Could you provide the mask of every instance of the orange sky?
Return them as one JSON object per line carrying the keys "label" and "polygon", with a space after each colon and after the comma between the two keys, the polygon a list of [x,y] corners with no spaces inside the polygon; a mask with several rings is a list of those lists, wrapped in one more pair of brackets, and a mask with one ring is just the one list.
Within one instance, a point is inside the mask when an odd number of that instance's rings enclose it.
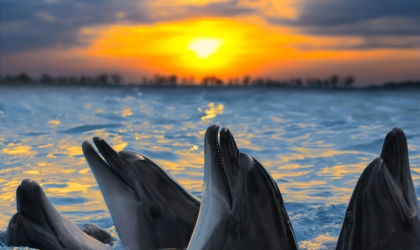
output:
{"label": "orange sky", "polygon": [[[271,17],[281,17],[286,20],[295,20],[299,15],[299,9],[292,5],[298,1],[286,1],[280,4],[270,1],[271,5],[241,1],[241,7],[254,8],[264,12],[264,18],[260,15],[239,15],[235,17],[194,16],[164,20],[172,11],[183,13],[177,6],[185,5],[192,1],[175,1],[170,7],[166,2],[159,1],[147,2],[146,6],[153,13],[152,17],[159,21],[147,23],[140,23],[124,20],[127,14],[123,12],[116,13],[116,18],[121,20],[106,24],[88,25],[83,26],[78,30],[77,40],[82,46],[52,46],[2,55],[2,73],[15,73],[24,71],[35,74],[46,72],[53,74],[91,74],[119,72],[123,75],[126,81],[141,82],[143,76],[152,76],[156,74],[175,74],[181,77],[193,77],[198,81],[205,76],[214,75],[224,79],[249,75],[253,77],[261,76],[284,80],[294,77],[329,77],[332,73],[344,76],[353,75],[359,84],[381,83],[392,80],[420,79],[420,64],[418,47],[398,46],[398,43],[416,42],[417,36],[404,36],[401,41],[394,35],[387,35],[372,39],[363,35],[347,34],[336,35],[320,34],[305,34],[301,27],[290,25],[279,25],[269,21]],[[41,13],[39,17],[51,22],[58,22],[52,15]],[[366,47],[367,41],[375,44],[385,42],[392,45]],[[210,1],[195,1],[195,5],[204,6]]]}

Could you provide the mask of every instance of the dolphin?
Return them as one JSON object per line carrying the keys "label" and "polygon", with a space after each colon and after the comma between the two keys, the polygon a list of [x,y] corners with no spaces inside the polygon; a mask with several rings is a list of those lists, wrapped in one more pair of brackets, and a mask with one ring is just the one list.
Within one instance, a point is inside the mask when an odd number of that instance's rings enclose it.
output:
{"label": "dolphin", "polygon": [[386,135],[380,156],[369,164],[363,172],[359,179],[349,202],[338,241],[337,250],[345,249],[350,250],[354,249],[387,250],[400,249],[409,250],[420,249],[420,208],[416,196],[410,171],[407,142],[404,132],[399,128],[395,128]]}
{"label": "dolphin", "polygon": [[95,137],[93,140],[97,148],[102,155],[105,161],[97,154],[89,142],[83,142],[82,147],[84,155],[96,179],[125,250],[134,249],[141,249],[186,248],[192,234],[198,216],[200,201],[189,193],[158,165],[144,155],[128,151],[115,152],[102,138]]}
{"label": "dolphin", "polygon": [[219,128],[216,124],[207,129],[204,141],[204,177],[202,201],[198,219],[192,236],[188,246],[189,250],[218,249],[280,249],[285,250],[298,248],[292,227],[280,192],[275,182],[261,164],[254,158],[247,154],[239,152],[233,137],[228,129],[223,128],[220,133],[220,147],[218,141],[218,134]]}
{"label": "dolphin", "polygon": [[22,246],[41,249],[72,250],[107,250],[111,249],[109,245],[104,244],[81,231],[78,227],[68,220],[63,217],[59,213],[50,202],[45,194],[39,184],[32,180],[24,179],[16,190],[17,212],[10,220],[6,233],[6,244],[10,246]]}

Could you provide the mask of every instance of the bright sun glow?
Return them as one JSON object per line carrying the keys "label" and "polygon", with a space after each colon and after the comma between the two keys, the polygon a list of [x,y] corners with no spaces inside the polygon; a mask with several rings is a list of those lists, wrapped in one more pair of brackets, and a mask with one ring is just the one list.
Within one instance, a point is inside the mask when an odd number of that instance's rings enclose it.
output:
{"label": "bright sun glow", "polygon": [[215,53],[223,44],[224,40],[220,39],[210,38],[206,38],[208,39],[194,39],[190,41],[187,48],[192,51],[197,55],[197,57],[204,59],[209,57]]}

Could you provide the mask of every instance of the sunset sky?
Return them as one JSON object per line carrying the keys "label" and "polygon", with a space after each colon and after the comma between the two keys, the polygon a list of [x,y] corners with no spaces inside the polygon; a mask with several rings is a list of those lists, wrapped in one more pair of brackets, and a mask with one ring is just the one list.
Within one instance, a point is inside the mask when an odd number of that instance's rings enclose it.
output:
{"label": "sunset sky", "polygon": [[144,76],[152,76],[156,74],[176,74],[181,77],[194,77],[197,81],[205,76],[214,75],[225,79],[249,75],[253,77],[270,77],[276,79],[288,79],[292,77],[328,77],[332,74],[355,76],[357,85],[379,84],[387,81],[420,80],[420,0],[388,0],[376,1],[354,0],[295,0],[267,1],[245,0],[205,0],[201,1],[185,0],[126,0],[122,1],[100,0],[46,0],[42,1],[0,0],[1,21],[0,26],[0,74],[27,72],[36,77],[45,72],[54,76],[108,73],[118,72],[128,81],[140,82]]}

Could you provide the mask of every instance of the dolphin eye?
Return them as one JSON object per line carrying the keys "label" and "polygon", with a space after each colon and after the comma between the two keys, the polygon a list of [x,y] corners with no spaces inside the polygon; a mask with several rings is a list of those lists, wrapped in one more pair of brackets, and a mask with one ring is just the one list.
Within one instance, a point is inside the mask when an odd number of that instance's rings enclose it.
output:
{"label": "dolphin eye", "polygon": [[158,208],[153,206],[153,207],[150,208],[148,212],[149,218],[154,221],[159,221],[162,216],[162,211]]}

